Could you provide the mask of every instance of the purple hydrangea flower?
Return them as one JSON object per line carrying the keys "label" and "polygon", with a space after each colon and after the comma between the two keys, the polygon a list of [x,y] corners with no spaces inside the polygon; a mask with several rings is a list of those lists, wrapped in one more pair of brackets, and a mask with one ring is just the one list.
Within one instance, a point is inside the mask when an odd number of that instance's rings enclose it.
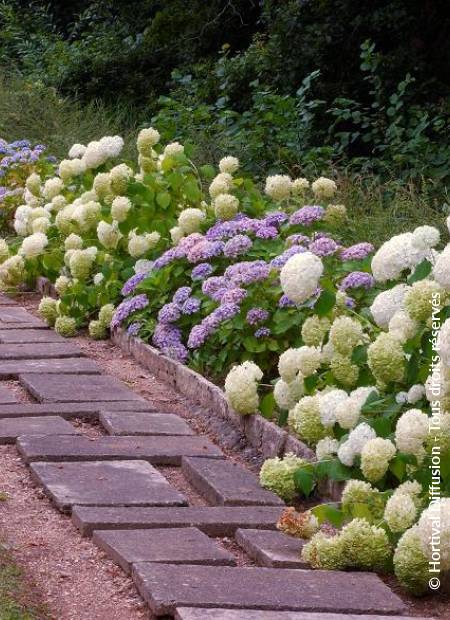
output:
{"label": "purple hydrangea flower", "polygon": [[194,233],[182,238],[178,243],[176,247],[184,256],[198,243],[205,239],[203,235],[199,233]]}
{"label": "purple hydrangea flower", "polygon": [[324,215],[325,211],[321,206],[315,205],[305,206],[298,210],[292,214],[289,220],[289,225],[301,225],[308,226],[322,219]]}
{"label": "purple hydrangea flower", "polygon": [[142,325],[140,322],[134,322],[129,325],[127,329],[127,333],[133,336],[139,335],[138,334]]}
{"label": "purple hydrangea flower", "polygon": [[292,245],[287,249],[280,255],[271,260],[270,265],[272,268],[281,269],[287,262],[291,257],[297,254],[306,252],[306,249],[304,247],[297,245]]}
{"label": "purple hydrangea flower", "polygon": [[168,265],[172,262],[181,257],[179,253],[175,248],[171,248],[163,253],[163,254],[154,261],[153,267],[155,270],[160,269]]}
{"label": "purple hydrangea flower", "polygon": [[116,309],[113,316],[111,323],[111,330],[117,327],[127,318],[132,314],[137,311],[145,308],[149,304],[149,300],[145,294],[141,294],[128,299],[123,301]]}
{"label": "purple hydrangea flower", "polygon": [[184,364],[188,357],[188,351],[184,345],[180,342],[178,343],[169,345],[161,348],[161,352],[168,357]]}
{"label": "purple hydrangea flower", "polygon": [[250,309],[247,313],[246,318],[247,323],[251,325],[256,325],[263,322],[268,319],[269,315],[268,311],[262,308],[255,307]]}
{"label": "purple hydrangea flower", "polygon": [[206,325],[202,321],[200,324],[196,325],[192,328],[190,333],[188,339],[187,345],[189,349],[197,349],[202,346],[209,336],[210,332]]}
{"label": "purple hydrangea flower", "polygon": [[181,308],[181,310],[182,314],[186,315],[190,315],[195,313],[199,310],[201,305],[201,301],[197,298],[193,297],[189,297],[184,303]]}
{"label": "purple hydrangea flower", "polygon": [[275,211],[267,214],[262,221],[263,226],[271,226],[278,227],[284,223],[288,220],[288,216],[285,212],[281,211]]}
{"label": "purple hydrangea flower", "polygon": [[278,304],[279,307],[282,308],[291,307],[295,307],[296,303],[289,299],[287,295],[283,294],[280,298]]}
{"label": "purple hydrangea flower", "polygon": [[193,290],[189,287],[185,286],[184,287],[180,287],[174,294],[172,300],[175,304],[180,305],[182,305],[190,296]]}
{"label": "purple hydrangea flower", "polygon": [[356,303],[353,298],[349,297],[346,297],[345,304],[349,309],[353,309],[356,305]]}
{"label": "purple hydrangea flower", "polygon": [[124,284],[121,290],[121,294],[125,297],[133,293],[139,283],[147,277],[149,273],[138,272],[127,280]]}
{"label": "purple hydrangea flower", "polygon": [[221,304],[229,303],[238,304],[242,302],[247,295],[247,291],[245,289],[237,287],[238,288],[234,288],[226,290],[220,298]]}
{"label": "purple hydrangea flower", "polygon": [[202,290],[203,294],[209,297],[214,299],[214,295],[219,291],[223,291],[228,289],[228,283],[227,279],[223,276],[213,276],[204,280],[202,286]]}
{"label": "purple hydrangea flower", "polygon": [[370,243],[366,242],[362,242],[351,246],[345,249],[341,250],[340,256],[343,261],[360,260],[364,259],[369,255],[374,252],[374,246]]}
{"label": "purple hydrangea flower", "polygon": [[213,267],[208,263],[201,263],[192,268],[191,279],[195,281],[198,280],[203,280],[209,276],[213,271]]}
{"label": "purple hydrangea flower", "polygon": [[221,254],[225,244],[221,241],[214,241],[202,240],[195,244],[186,254],[187,260],[191,263],[203,262]]}
{"label": "purple hydrangea flower", "polygon": [[181,332],[179,328],[172,324],[166,323],[157,324],[153,334],[152,341],[155,346],[161,349],[171,346],[179,344],[181,341]]}
{"label": "purple hydrangea flower", "polygon": [[336,253],[340,246],[332,239],[329,237],[323,236],[310,243],[308,248],[311,252],[317,256],[322,257],[330,256]]}
{"label": "purple hydrangea flower", "polygon": [[267,337],[271,335],[271,331],[269,328],[265,327],[261,327],[257,329],[254,334],[256,338],[260,338]]}
{"label": "purple hydrangea flower", "polygon": [[286,240],[287,245],[291,246],[292,245],[308,245],[310,242],[310,238],[306,235],[299,233],[288,236]]}
{"label": "purple hydrangea flower", "polygon": [[263,239],[273,239],[277,237],[278,235],[278,230],[273,226],[262,226],[255,233],[256,237]]}
{"label": "purple hydrangea flower", "polygon": [[360,288],[371,289],[375,284],[375,280],[371,274],[364,272],[359,271],[355,271],[348,274],[341,282],[339,286],[340,290],[344,291],[348,289]]}
{"label": "purple hydrangea flower", "polygon": [[262,260],[258,260],[254,261],[245,261],[229,266],[225,271],[225,277],[235,285],[237,286],[246,285],[256,282],[265,280],[269,276],[270,268],[266,262]]}
{"label": "purple hydrangea flower", "polygon": [[253,246],[251,239],[246,235],[239,234],[233,237],[226,242],[223,249],[223,253],[225,257],[230,258],[235,258],[240,255],[244,254]]}
{"label": "purple hydrangea flower", "polygon": [[161,323],[171,323],[175,322],[180,318],[181,314],[179,307],[176,303],[171,302],[171,303],[166,304],[159,310],[158,315],[158,321]]}

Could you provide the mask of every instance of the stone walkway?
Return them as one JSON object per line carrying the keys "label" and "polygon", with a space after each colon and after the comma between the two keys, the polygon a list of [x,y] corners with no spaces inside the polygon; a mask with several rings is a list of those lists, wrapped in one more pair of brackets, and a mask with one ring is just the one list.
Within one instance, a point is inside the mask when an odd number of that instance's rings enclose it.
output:
{"label": "stone walkway", "polygon": [[[298,556],[303,543],[277,532],[275,525],[284,505],[278,497],[260,487],[256,476],[241,466],[226,459],[220,449],[205,437],[196,436],[184,420],[174,414],[157,412],[150,403],[113,377],[102,374],[101,368],[74,346],[47,328],[41,321],[4,296],[0,296],[0,378],[18,380],[36,402],[18,402],[13,391],[0,384],[0,443],[14,443],[34,478],[58,510],[69,513],[81,536],[88,536],[134,580],[135,585],[155,616],[174,617],[180,620],[347,620],[403,616],[407,607],[375,574],[307,570]],[[208,505],[191,507],[183,492],[173,487],[158,468],[177,467]],[[83,435],[70,421],[76,418],[99,422],[104,434],[97,437]],[[248,561],[243,566],[234,550],[238,544]],[[220,540],[224,538],[235,539],[228,548]]]}

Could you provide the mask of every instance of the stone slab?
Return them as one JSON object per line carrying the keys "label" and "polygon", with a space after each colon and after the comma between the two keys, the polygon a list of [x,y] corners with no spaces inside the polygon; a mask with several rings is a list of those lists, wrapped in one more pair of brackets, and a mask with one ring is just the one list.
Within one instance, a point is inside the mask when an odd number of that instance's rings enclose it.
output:
{"label": "stone slab", "polygon": [[69,358],[78,357],[83,355],[82,351],[75,345],[69,342],[57,343],[51,343],[14,344],[0,344],[0,360],[18,360],[48,358]]}
{"label": "stone slab", "polygon": [[100,415],[100,421],[108,433],[112,435],[157,435],[164,436],[168,435],[172,436],[181,435],[195,435],[194,432],[184,420],[175,414],[152,412],[153,413],[143,412],[103,411]]}
{"label": "stone slab", "polygon": [[0,294],[0,306],[17,306],[17,302],[7,295],[3,294]]}
{"label": "stone slab", "polygon": [[55,403],[21,403],[0,405],[0,419],[11,418],[32,417],[54,415],[60,415],[66,419],[79,418],[83,418],[91,420],[97,420],[101,411],[105,409],[135,410],[152,412],[154,409],[149,402],[143,400],[141,401],[102,401]]}
{"label": "stone slab", "polygon": [[204,506],[198,507],[168,508],[152,508],[130,507],[119,508],[75,506],[72,513],[72,519],[74,524],[84,536],[90,536],[94,530],[137,529],[196,527],[211,537],[233,536],[238,528],[254,528],[275,529],[283,507],[259,506],[227,507],[223,506],[217,507]]}
{"label": "stone slab", "polygon": [[23,418],[19,419],[11,418],[0,420],[0,444],[14,443],[19,436],[24,435],[69,435],[78,434],[77,429],[72,425],[61,417],[57,416],[49,416],[40,418],[38,417]]}
{"label": "stone slab", "polygon": [[224,609],[207,609],[182,607],[177,609],[175,616],[175,620],[434,620],[431,618],[398,616],[372,615],[329,613],[325,614],[321,613],[309,612],[271,611],[242,609],[238,610]]}
{"label": "stone slab", "polygon": [[31,330],[50,331],[47,325],[41,322],[37,319],[33,319],[35,320],[29,322],[7,323],[0,322],[0,331],[7,331],[9,330],[16,331],[24,329]]}
{"label": "stone slab", "polygon": [[69,374],[60,375],[57,381],[52,373],[28,374],[19,374],[19,379],[32,395],[42,402],[66,402],[89,401],[115,401],[144,400],[139,395],[129,389],[118,380],[110,376],[99,375]]}
{"label": "stone slab", "polygon": [[208,440],[197,436],[192,437],[106,436],[91,438],[84,436],[23,436],[17,440],[17,448],[27,463],[38,461],[96,461],[113,459],[118,460],[122,459],[126,460],[135,459],[144,460],[156,465],[180,465],[183,456],[198,456],[213,457],[219,459],[223,456],[221,450]]}
{"label": "stone slab", "polygon": [[29,359],[0,361],[0,377],[14,377],[24,374],[51,374],[53,384],[60,382],[55,380],[54,374],[97,374],[101,372],[100,367],[93,360],[82,357],[76,357],[74,358],[52,359]]}
{"label": "stone slab", "polygon": [[6,329],[3,324],[0,329],[0,342],[10,344],[45,343],[50,342],[63,343],[68,341],[54,331],[49,329],[23,328],[25,327],[18,328]]}
{"label": "stone slab", "polygon": [[103,550],[115,562],[120,565],[127,574],[131,574],[131,564],[142,562],[199,565],[213,565],[232,566],[236,563],[233,555],[223,549],[215,542],[195,527],[173,529],[131,530],[107,530],[95,531],[93,535],[93,542]]}
{"label": "stone slab", "polygon": [[257,476],[232,461],[216,462],[211,459],[183,458],[182,465],[183,472],[194,487],[212,504],[233,506],[242,505],[283,505],[283,501],[273,493],[261,488]]}
{"label": "stone slab", "polygon": [[18,402],[16,397],[13,391],[8,389],[8,388],[0,385],[0,404],[11,404],[16,403]]}
{"label": "stone slab", "polygon": [[248,555],[260,565],[273,568],[308,568],[307,564],[301,560],[300,555],[302,549],[305,543],[303,540],[286,535],[279,531],[275,531],[256,529],[238,529],[235,537],[238,544],[245,550]]}
{"label": "stone slab", "polygon": [[269,568],[192,566],[186,571],[186,567],[166,564],[139,563],[133,566],[133,578],[139,591],[155,615],[173,615],[176,608],[186,606],[208,608],[255,609],[279,611],[303,611],[387,614],[402,613],[406,608],[402,601],[373,573],[351,573],[335,571],[321,571],[294,569],[279,570]]}
{"label": "stone slab", "polygon": [[0,325],[7,324],[21,324],[34,325],[40,327],[47,327],[46,323],[40,319],[34,316],[25,309],[19,306],[9,307],[5,307],[1,306],[0,309]]}
{"label": "stone slab", "polygon": [[33,463],[30,468],[32,475],[43,487],[46,493],[60,510],[68,513],[73,505],[100,506],[182,506],[187,504],[185,497],[170,486],[166,479],[153,467],[148,462],[140,460],[126,461],[115,461],[114,460],[71,463],[51,463],[47,462]]}

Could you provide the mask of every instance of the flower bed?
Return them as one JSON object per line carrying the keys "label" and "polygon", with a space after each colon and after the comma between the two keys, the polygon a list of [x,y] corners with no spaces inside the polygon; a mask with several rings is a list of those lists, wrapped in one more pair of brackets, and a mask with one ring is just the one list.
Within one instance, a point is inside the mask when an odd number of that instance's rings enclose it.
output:
{"label": "flower bed", "polygon": [[[444,579],[450,568],[450,302],[450,244],[443,247],[438,229],[426,225],[387,240],[377,251],[362,239],[346,248],[340,234],[346,224],[346,208],[338,203],[338,189],[331,179],[292,179],[285,175],[268,176],[263,192],[251,179],[239,174],[239,162],[231,156],[220,160],[218,175],[211,165],[198,170],[181,144],[160,145],[157,131],[148,128],[138,135],[138,172],[128,163],[116,163],[123,143],[118,136],[71,148],[70,159],[61,162],[58,176],[46,179],[33,174],[26,181],[25,203],[15,211],[15,230],[21,236],[4,246],[0,277],[4,289],[45,275],[54,283],[60,299],[43,298],[39,311],[58,332],[68,336],[88,321],[91,337],[105,338],[109,326],[152,343],[162,352],[162,366],[168,369],[173,358],[175,377],[184,383],[181,362],[224,385],[229,405],[243,417],[259,412],[315,451],[314,463],[291,454],[268,460],[261,471],[261,483],[290,501],[299,493],[309,495],[327,480],[346,482],[341,502],[319,505],[301,516],[289,510],[279,523],[284,532],[311,538],[302,555],[313,567],[394,570],[401,583],[417,594],[428,590],[430,561],[438,556],[428,541],[433,514],[440,527],[439,570]],[[319,527],[326,521],[341,529],[334,537]],[[274,454],[281,454],[288,435],[279,434]],[[250,417],[242,426],[250,428],[258,418]]]}

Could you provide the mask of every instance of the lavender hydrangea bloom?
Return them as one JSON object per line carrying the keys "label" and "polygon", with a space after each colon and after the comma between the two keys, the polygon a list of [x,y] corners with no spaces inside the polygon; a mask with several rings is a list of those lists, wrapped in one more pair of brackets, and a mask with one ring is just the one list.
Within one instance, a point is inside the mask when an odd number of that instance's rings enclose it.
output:
{"label": "lavender hydrangea bloom", "polygon": [[285,212],[281,211],[275,211],[267,214],[262,221],[263,226],[278,227],[288,220],[288,216]]}
{"label": "lavender hydrangea bloom", "polygon": [[221,241],[214,241],[202,240],[197,243],[187,252],[186,256],[187,260],[191,263],[196,263],[202,261],[208,260],[212,258],[221,254],[225,244]]}
{"label": "lavender hydrangea bloom", "polygon": [[226,290],[220,298],[221,304],[229,303],[238,304],[242,302],[247,295],[247,291],[244,289],[238,287]]}
{"label": "lavender hydrangea bloom", "polygon": [[246,320],[249,325],[256,325],[263,322],[268,319],[269,315],[268,311],[262,308],[254,307],[248,311],[246,316]]}
{"label": "lavender hydrangea bloom", "polygon": [[184,287],[180,287],[174,294],[172,300],[175,304],[180,305],[182,305],[190,296],[193,290],[189,287],[185,286]]}
{"label": "lavender hydrangea bloom", "polygon": [[125,319],[132,314],[137,311],[145,308],[149,304],[149,300],[145,294],[141,294],[128,299],[123,301],[116,309],[113,316],[111,323],[111,329],[117,328]]}
{"label": "lavender hydrangea bloom", "polygon": [[289,299],[287,295],[283,294],[280,298],[278,304],[279,308],[295,307],[296,303]]}
{"label": "lavender hydrangea bloom", "polygon": [[193,297],[189,297],[184,303],[181,308],[181,310],[182,314],[186,315],[190,315],[195,313],[199,310],[201,305],[201,301],[197,298]]}
{"label": "lavender hydrangea bloom", "polygon": [[163,253],[163,254],[154,261],[153,268],[156,270],[160,269],[168,265],[172,262],[181,257],[179,253],[176,248],[171,248]]}
{"label": "lavender hydrangea bloom", "polygon": [[189,334],[187,346],[191,349],[196,349],[203,345],[210,335],[212,335],[221,323],[232,318],[239,313],[239,305],[231,303],[226,303],[221,305],[209,315],[202,320],[200,324],[194,326]]}
{"label": "lavender hydrangea bloom", "polygon": [[360,288],[371,289],[375,284],[375,279],[371,274],[364,272],[359,271],[355,271],[348,274],[342,281],[339,286],[340,290],[344,291],[348,289]]}
{"label": "lavender hydrangea bloom", "polygon": [[197,349],[204,344],[210,334],[210,332],[206,325],[202,322],[199,324],[194,326],[191,330],[188,339],[187,345],[189,349]]}
{"label": "lavender hydrangea bloom", "polygon": [[278,235],[278,230],[273,226],[262,226],[256,231],[255,236],[262,239],[273,239],[277,237]]}
{"label": "lavender hydrangea bloom", "polygon": [[301,225],[308,226],[320,220],[324,217],[325,211],[321,206],[315,205],[311,205],[309,206],[305,206],[298,210],[292,214],[289,220],[289,225]]}
{"label": "lavender hydrangea bloom", "polygon": [[260,338],[267,337],[271,335],[271,331],[269,328],[265,327],[260,327],[260,328],[256,330],[254,334],[256,338]]}
{"label": "lavender hydrangea bloom", "polygon": [[288,236],[286,240],[287,245],[291,246],[294,245],[308,245],[310,242],[310,238],[306,235],[299,233]]}
{"label": "lavender hydrangea bloom", "polygon": [[203,294],[209,297],[214,298],[215,293],[221,290],[226,290],[228,287],[228,280],[223,276],[213,276],[203,281],[202,290]]}
{"label": "lavender hydrangea bloom", "polygon": [[139,332],[142,325],[140,322],[136,322],[132,323],[128,326],[127,331],[128,334],[134,336],[138,335]]}
{"label": "lavender hydrangea bloom", "polygon": [[180,342],[178,343],[169,345],[161,348],[161,352],[168,357],[184,364],[188,357],[188,351],[184,345]]}
{"label": "lavender hydrangea bloom", "polygon": [[198,243],[205,239],[201,233],[196,232],[182,238],[178,243],[176,247],[179,252],[186,256],[189,251]]}
{"label": "lavender hydrangea bloom", "polygon": [[251,239],[246,235],[239,234],[233,237],[226,242],[223,249],[223,253],[225,257],[230,258],[235,258],[240,255],[244,254],[253,246]]}
{"label": "lavender hydrangea bloom", "polygon": [[356,305],[356,303],[353,298],[349,297],[347,297],[345,301],[345,305],[350,309],[353,309]]}
{"label": "lavender hydrangea bloom", "polygon": [[121,294],[125,297],[133,293],[139,283],[146,278],[149,274],[139,272],[128,279],[124,284],[121,290]]}
{"label": "lavender hydrangea bloom", "polygon": [[208,263],[200,263],[193,268],[191,274],[191,279],[195,281],[198,280],[203,280],[207,278],[213,271],[213,267]]}
{"label": "lavender hydrangea bloom", "polygon": [[225,271],[225,277],[235,285],[237,286],[244,285],[248,285],[252,283],[265,280],[269,276],[270,268],[266,262],[262,260],[257,260],[255,261],[245,261],[229,266]]}
{"label": "lavender hydrangea bloom", "polygon": [[340,252],[340,256],[343,261],[360,260],[365,258],[374,252],[374,246],[370,243],[366,242],[362,242],[351,246],[345,249]]}
{"label": "lavender hydrangea bloom", "polygon": [[271,268],[280,269],[286,264],[289,259],[293,256],[300,253],[306,252],[306,249],[304,247],[297,245],[293,245],[287,249],[280,255],[271,260],[270,264]]}
{"label": "lavender hydrangea bloom", "polygon": [[339,248],[339,246],[334,240],[329,237],[324,236],[318,238],[314,241],[310,243],[308,248],[311,252],[317,256],[322,257],[330,256],[336,253]]}
{"label": "lavender hydrangea bloom", "polygon": [[172,302],[164,305],[158,312],[158,321],[161,323],[171,323],[175,322],[180,318],[181,314],[180,310],[177,304]]}
{"label": "lavender hydrangea bloom", "polygon": [[236,235],[253,231],[256,227],[260,225],[260,221],[248,217],[241,213],[240,213],[231,220],[223,222],[221,221],[217,222],[207,231],[205,236],[208,240],[215,241],[232,237]]}
{"label": "lavender hydrangea bloom", "polygon": [[159,323],[156,327],[153,334],[152,341],[155,346],[161,349],[171,346],[179,344],[181,341],[181,333],[180,329],[172,324],[166,323]]}

